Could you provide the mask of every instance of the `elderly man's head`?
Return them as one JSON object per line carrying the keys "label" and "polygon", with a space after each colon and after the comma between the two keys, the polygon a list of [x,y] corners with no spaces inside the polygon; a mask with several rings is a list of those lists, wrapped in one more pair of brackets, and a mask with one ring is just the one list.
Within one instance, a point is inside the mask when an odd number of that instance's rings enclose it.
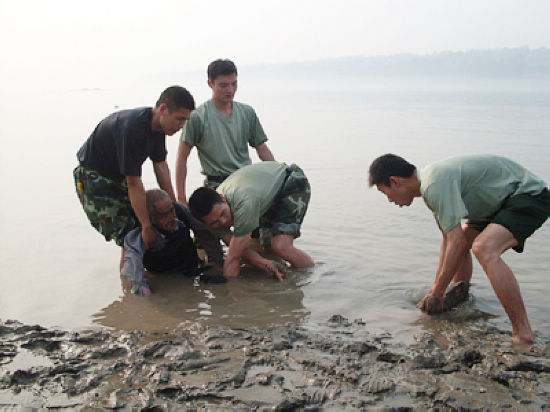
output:
{"label": "elderly man's head", "polygon": [[160,229],[165,231],[172,232],[178,229],[178,223],[173,203],[169,195],[163,189],[151,189],[146,192],[146,203],[148,212],[152,223]]}

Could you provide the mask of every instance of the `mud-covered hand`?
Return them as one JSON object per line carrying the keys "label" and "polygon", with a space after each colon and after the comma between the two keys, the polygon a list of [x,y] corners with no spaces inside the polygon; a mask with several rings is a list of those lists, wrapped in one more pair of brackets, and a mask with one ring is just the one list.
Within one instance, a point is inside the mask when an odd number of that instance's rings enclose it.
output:
{"label": "mud-covered hand", "polygon": [[284,276],[285,271],[285,267],[280,263],[273,261],[269,261],[265,266],[264,268],[267,273],[271,276],[275,276],[279,281],[282,281]]}
{"label": "mud-covered hand", "polygon": [[418,307],[422,310],[431,315],[442,313],[444,310],[444,297],[434,294],[431,289],[419,304]]}

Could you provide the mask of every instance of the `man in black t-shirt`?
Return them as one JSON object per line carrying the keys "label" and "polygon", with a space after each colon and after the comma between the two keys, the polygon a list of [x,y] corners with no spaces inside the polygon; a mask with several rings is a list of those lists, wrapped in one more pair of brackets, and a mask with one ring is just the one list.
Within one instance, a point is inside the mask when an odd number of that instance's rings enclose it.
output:
{"label": "man in black t-shirt", "polygon": [[73,171],[78,196],[91,224],[108,240],[114,239],[119,246],[123,245],[125,235],[137,226],[141,226],[142,239],[146,248],[153,247],[155,235],[146,206],[145,192],[141,177],[141,166],[148,157],[152,160],[155,173],[159,187],[167,192],[171,199],[175,202],[175,196],[166,159],[165,135],[173,135],[183,127],[195,106],[194,99],[184,87],[172,86],[163,91],[154,108],[146,107],[116,112],[102,120],[77,153],[79,164]]}

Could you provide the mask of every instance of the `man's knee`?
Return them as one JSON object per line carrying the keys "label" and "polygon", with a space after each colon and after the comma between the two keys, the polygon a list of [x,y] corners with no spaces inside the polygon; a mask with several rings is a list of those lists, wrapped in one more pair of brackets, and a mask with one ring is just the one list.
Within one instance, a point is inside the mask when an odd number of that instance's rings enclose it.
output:
{"label": "man's knee", "polygon": [[495,243],[490,238],[482,237],[477,237],[473,242],[471,248],[478,261],[481,263],[490,261],[490,260],[500,256]]}
{"label": "man's knee", "polygon": [[287,256],[290,252],[292,248],[292,238],[288,236],[283,236],[279,235],[281,236],[276,236],[272,238],[271,243],[271,248],[277,255],[282,256]]}

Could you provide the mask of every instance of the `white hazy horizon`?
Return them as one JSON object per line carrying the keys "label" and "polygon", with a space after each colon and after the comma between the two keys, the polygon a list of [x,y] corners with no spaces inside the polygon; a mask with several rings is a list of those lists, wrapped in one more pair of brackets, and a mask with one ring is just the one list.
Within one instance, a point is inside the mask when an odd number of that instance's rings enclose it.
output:
{"label": "white hazy horizon", "polygon": [[423,0],[412,2],[401,0],[370,1],[356,0],[320,0],[311,3],[303,0],[258,1],[246,0],[223,1],[217,0],[169,0],[159,3],[140,0],[85,0],[76,2],[65,0],[11,2],[0,0],[0,51],[3,59],[0,68],[0,90],[14,90],[43,86],[54,88],[60,85],[73,89],[103,87],[136,82],[145,76],[159,73],[204,70],[209,62],[220,57],[233,59],[238,66],[304,61],[347,56],[369,56],[411,53],[423,55],[444,51],[526,47],[533,48],[550,47],[550,30],[546,21],[550,11],[550,2],[543,0],[487,0],[483,1]]}

